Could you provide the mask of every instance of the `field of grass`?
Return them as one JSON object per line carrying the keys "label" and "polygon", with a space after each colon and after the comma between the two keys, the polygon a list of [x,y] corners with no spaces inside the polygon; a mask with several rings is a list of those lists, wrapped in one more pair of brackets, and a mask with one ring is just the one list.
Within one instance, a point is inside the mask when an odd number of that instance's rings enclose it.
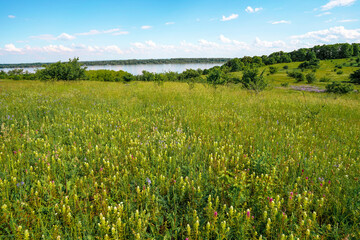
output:
{"label": "field of grass", "polygon": [[[322,93],[312,93],[276,88],[256,94],[243,90],[237,86],[220,87],[216,90],[198,83],[191,91],[186,83],[166,83],[160,87],[153,83],[133,82],[129,84],[94,82],[49,83],[36,81],[5,81],[0,83],[0,239],[360,239],[360,100],[357,92],[341,96]],[[286,78],[282,71],[269,77],[278,75]],[[321,67],[316,74],[324,74]],[[337,73],[328,72],[335,78]]]}
{"label": "field of grass", "polygon": [[[349,75],[360,68],[357,67],[356,58],[349,58],[345,59],[324,60],[320,61],[320,68],[316,70],[315,75],[317,79],[316,83],[308,84],[307,85],[306,80],[302,82],[298,82],[293,78],[287,76],[287,72],[300,71],[298,67],[301,62],[283,63],[266,66],[260,68],[258,72],[262,72],[265,68],[265,74],[270,83],[274,87],[280,87],[282,83],[289,83],[289,89],[293,86],[306,85],[316,87],[320,89],[324,89],[327,84],[334,82],[349,82]],[[274,74],[269,74],[269,67],[276,67],[278,70],[278,72]],[[238,72],[230,74],[234,77],[242,77],[242,72]],[[320,78],[327,77],[329,80],[329,82],[320,82]],[[355,89],[360,90],[360,85],[354,85]],[[311,70],[306,70],[302,73],[306,74],[311,72]],[[288,67],[288,69],[284,69],[284,65]],[[336,66],[341,66],[341,68],[337,68]],[[341,70],[342,74],[338,74]]]}

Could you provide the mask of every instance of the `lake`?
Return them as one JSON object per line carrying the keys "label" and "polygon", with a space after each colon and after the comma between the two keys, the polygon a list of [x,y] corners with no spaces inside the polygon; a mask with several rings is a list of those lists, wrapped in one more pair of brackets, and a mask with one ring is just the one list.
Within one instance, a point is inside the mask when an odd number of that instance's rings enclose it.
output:
{"label": "lake", "polygon": [[[134,75],[141,75],[143,70],[156,73],[161,73],[171,71],[180,73],[187,69],[206,69],[211,68],[215,66],[220,66],[224,63],[198,63],[200,64],[192,63],[187,64],[149,64],[127,65],[110,65],[88,66],[87,69],[90,70],[101,70],[99,69],[113,70],[117,71],[122,70],[130,73]],[[32,73],[36,71],[37,68],[23,68],[24,70]],[[9,68],[4,68],[0,70],[4,70],[6,72],[13,69]]]}

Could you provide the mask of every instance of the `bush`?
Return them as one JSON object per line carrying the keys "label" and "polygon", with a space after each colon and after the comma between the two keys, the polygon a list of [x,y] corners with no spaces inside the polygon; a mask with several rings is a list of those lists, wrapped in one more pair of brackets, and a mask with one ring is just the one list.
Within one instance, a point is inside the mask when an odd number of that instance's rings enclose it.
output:
{"label": "bush", "polygon": [[250,90],[261,91],[265,89],[268,85],[268,82],[264,79],[263,75],[265,70],[260,74],[258,74],[258,69],[251,69],[251,68],[245,70],[242,79],[242,83],[244,87],[245,88]]}
{"label": "bush", "polygon": [[222,71],[218,68],[214,68],[207,77],[207,79],[206,79],[208,84],[213,86],[216,89],[218,85],[221,85],[225,83],[223,76],[223,75]]}
{"label": "bush", "polygon": [[316,81],[316,77],[314,73],[312,72],[313,73],[308,73],[306,76],[307,83],[309,83],[310,84],[315,82]]}
{"label": "bush", "polygon": [[287,70],[289,68],[288,65],[284,65],[286,66],[283,66],[283,69]]}
{"label": "bush", "polygon": [[354,90],[354,86],[351,84],[346,84],[335,82],[334,82],[331,84],[326,85],[326,92],[333,93],[341,94],[345,94],[353,91]]}
{"label": "bush", "polygon": [[287,76],[288,74],[288,76],[296,79],[296,82],[300,82],[305,80],[305,77],[303,73],[294,71],[292,72],[288,72]]}
{"label": "bush", "polygon": [[330,82],[331,80],[332,79],[326,76],[325,76],[323,77],[318,81],[323,82]]}
{"label": "bush", "polygon": [[289,83],[287,82],[283,83],[281,83],[281,86],[284,87],[288,87],[289,85]]}
{"label": "bush", "polygon": [[43,66],[45,67],[43,68],[45,69],[37,70],[36,74],[37,74],[40,80],[73,80],[84,79],[85,75],[86,67],[82,67],[82,66],[83,65],[78,62],[79,58],[74,58],[73,60],[69,59],[69,62],[65,63],[59,62]]}
{"label": "bush", "polygon": [[310,61],[306,61],[302,63],[297,67],[302,70],[307,69],[315,69],[320,67],[319,62],[321,62],[317,59],[311,59]]}
{"label": "bush", "polygon": [[357,70],[352,73],[351,73],[349,77],[351,82],[354,83],[360,84],[360,69]]}
{"label": "bush", "polygon": [[273,74],[277,72],[278,70],[278,68],[273,66],[270,66],[269,69],[270,74]]}
{"label": "bush", "polygon": [[339,75],[343,74],[343,72],[344,71],[340,70],[338,71],[337,72],[338,76]]}

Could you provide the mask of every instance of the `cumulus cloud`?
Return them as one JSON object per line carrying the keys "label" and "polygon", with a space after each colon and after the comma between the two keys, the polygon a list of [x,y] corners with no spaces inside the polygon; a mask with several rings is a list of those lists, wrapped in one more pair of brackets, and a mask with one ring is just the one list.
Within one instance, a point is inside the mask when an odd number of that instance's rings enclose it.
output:
{"label": "cumulus cloud", "polygon": [[222,21],[228,21],[233,20],[237,18],[238,18],[238,14],[231,14],[230,16],[226,17],[227,16],[222,16],[221,22]]}
{"label": "cumulus cloud", "polygon": [[16,48],[14,44],[10,43],[11,44],[6,44],[4,50],[8,52],[17,52],[17,53],[21,52],[21,49],[17,48]]}
{"label": "cumulus cloud", "polygon": [[274,41],[269,41],[261,40],[260,38],[256,37],[254,45],[257,47],[268,48],[284,48],[286,47],[286,43],[285,42],[280,40]]}
{"label": "cumulus cloud", "polygon": [[270,23],[272,24],[291,24],[291,21],[283,20],[279,20],[281,21],[274,21]]}
{"label": "cumulus cloud", "polygon": [[60,34],[57,38],[57,40],[64,40],[62,41],[67,40],[72,40],[76,38],[75,36],[70,35],[66,33],[64,33]]}
{"label": "cumulus cloud", "polygon": [[356,2],[356,0],[330,0],[328,3],[322,6],[321,5],[321,10],[324,11],[330,10],[331,9],[335,7],[349,6]]}
{"label": "cumulus cloud", "polygon": [[249,13],[253,13],[258,12],[264,8],[258,7],[260,8],[253,8],[250,6],[249,6],[244,10]]}
{"label": "cumulus cloud", "polygon": [[141,29],[145,30],[153,28],[151,27],[153,26],[143,25],[145,26],[141,26]]}
{"label": "cumulus cloud", "polygon": [[14,19],[16,16],[12,15],[8,15],[8,18]]}
{"label": "cumulus cloud", "polygon": [[66,33],[63,33],[58,36],[55,36],[51,34],[44,34],[36,36],[30,36],[30,38],[35,39],[49,41],[56,41],[54,40],[66,41],[75,39],[76,37]]}
{"label": "cumulus cloud", "polygon": [[336,26],[338,27],[334,27],[327,29],[317,31],[313,31],[300,35],[291,36],[292,39],[304,39],[323,42],[328,42],[336,40],[337,41],[341,40],[350,41],[350,40],[354,41],[360,41],[360,29],[345,29],[345,27],[341,26]]}

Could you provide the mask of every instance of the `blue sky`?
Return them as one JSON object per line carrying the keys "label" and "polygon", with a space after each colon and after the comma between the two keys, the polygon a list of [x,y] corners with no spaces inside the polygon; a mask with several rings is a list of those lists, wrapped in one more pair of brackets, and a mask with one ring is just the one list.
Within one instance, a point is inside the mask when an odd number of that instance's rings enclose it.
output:
{"label": "blue sky", "polygon": [[289,51],[303,47],[342,42],[360,42],[360,0],[304,0],[300,1],[290,0],[271,1],[267,0],[242,1],[238,0],[200,0],[196,1],[184,0],[173,1],[169,0],[148,1],[142,0],[123,1],[97,0],[63,0],[59,1],[39,0],[0,0],[0,63],[41,62],[65,60],[76,56],[83,60],[135,59],[186,57],[236,57],[262,55],[281,50]]}

